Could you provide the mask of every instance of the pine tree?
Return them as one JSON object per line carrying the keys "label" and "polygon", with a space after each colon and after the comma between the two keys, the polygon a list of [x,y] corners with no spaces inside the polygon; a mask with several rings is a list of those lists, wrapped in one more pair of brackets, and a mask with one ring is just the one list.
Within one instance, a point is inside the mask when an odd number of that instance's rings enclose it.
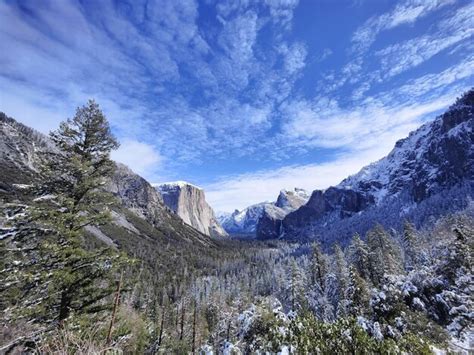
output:
{"label": "pine tree", "polygon": [[350,266],[349,271],[349,284],[346,293],[345,297],[347,301],[347,313],[354,316],[362,315],[366,313],[367,308],[369,301],[369,296],[366,282],[359,274],[357,270],[354,266]]}
{"label": "pine tree", "polygon": [[361,277],[367,280],[370,276],[369,265],[369,253],[368,248],[365,242],[361,240],[360,235],[356,233],[353,237],[348,251],[350,263],[355,267]]}
{"label": "pine tree", "polygon": [[109,157],[111,150],[119,147],[116,139],[112,136],[108,122],[96,103],[91,100],[84,106],[77,109],[74,118],[61,123],[59,129],[51,134],[51,138],[58,149],[48,153],[41,171],[41,181],[34,188],[35,197],[31,205],[14,222],[16,231],[12,245],[22,245],[19,251],[23,258],[16,268],[20,278],[15,286],[21,294],[20,300],[15,306],[20,312],[15,316],[22,316],[34,322],[45,325],[45,330],[64,323],[72,313],[76,315],[87,314],[92,315],[111,307],[111,303],[102,301],[115,291],[115,270],[125,263],[126,259],[115,251],[108,249],[87,250],[84,237],[84,227],[91,225],[100,225],[110,220],[108,209],[113,200],[111,196],[102,189],[105,179],[113,173],[114,164]]}
{"label": "pine tree", "polygon": [[401,271],[400,262],[400,257],[398,251],[387,233],[381,225],[378,224],[367,233],[367,244],[369,248],[369,266],[372,282],[376,285],[380,284],[385,273],[390,274],[398,273]]}
{"label": "pine tree", "polygon": [[443,262],[439,273],[444,276],[452,285],[460,274],[467,274],[471,272],[472,268],[472,256],[470,244],[472,241],[472,237],[474,234],[472,230],[470,230],[461,223],[457,223],[452,229],[454,237],[452,242],[448,249],[448,255],[445,261]]}
{"label": "pine tree", "polygon": [[349,277],[347,264],[345,259],[344,254],[341,248],[338,244],[335,244],[334,249],[334,259],[333,266],[335,277],[337,281],[337,299],[333,301],[334,306],[338,306],[337,311],[338,313],[342,313],[339,308],[340,304],[344,303],[344,302],[349,281]]}
{"label": "pine tree", "polygon": [[287,298],[289,302],[290,306],[293,311],[300,309],[303,305],[303,289],[304,281],[303,276],[301,270],[298,266],[294,259],[291,261],[290,268],[288,277],[287,288]]}

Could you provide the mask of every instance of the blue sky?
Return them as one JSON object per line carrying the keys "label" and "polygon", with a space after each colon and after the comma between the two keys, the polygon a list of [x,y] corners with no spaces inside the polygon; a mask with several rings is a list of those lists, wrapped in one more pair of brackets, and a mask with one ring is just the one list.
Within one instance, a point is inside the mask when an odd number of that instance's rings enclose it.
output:
{"label": "blue sky", "polygon": [[311,190],[336,184],[365,165],[386,155],[398,140],[427,120],[434,118],[473,83],[474,61],[474,4],[470,1],[301,0],[223,1],[204,0],[156,1],[18,1],[2,0],[0,7],[0,110],[44,133],[55,128],[61,120],[72,116],[76,107],[94,97],[101,105],[122,145],[113,157],[123,162],[152,182],[186,180],[205,188],[207,197],[216,210],[229,211],[262,201],[275,199],[281,188],[301,187]]}

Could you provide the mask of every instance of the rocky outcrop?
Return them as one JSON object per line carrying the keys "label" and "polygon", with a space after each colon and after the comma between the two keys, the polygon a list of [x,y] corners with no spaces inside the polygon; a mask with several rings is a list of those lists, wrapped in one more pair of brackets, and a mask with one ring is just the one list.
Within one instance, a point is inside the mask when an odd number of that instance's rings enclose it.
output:
{"label": "rocky outcrop", "polygon": [[189,183],[182,181],[162,184],[156,186],[162,197],[165,204],[181,218],[184,222],[193,227],[202,233],[214,237],[220,237],[227,236],[227,234],[218,221],[213,210],[206,201],[204,191],[200,188]]}
{"label": "rocky outcrop", "polygon": [[117,163],[115,171],[113,175],[106,185],[106,189],[116,196],[124,207],[130,210],[140,217],[144,218],[153,225],[159,224],[164,218],[164,216],[167,212],[161,196],[145,179],[135,173],[124,164]]}
{"label": "rocky outcrop", "polygon": [[358,173],[343,180],[338,186],[322,191],[314,191],[308,203],[285,216],[280,226],[279,237],[305,239],[316,238],[333,242],[337,240],[346,240],[355,232],[363,233],[377,222],[391,228],[400,227],[402,219],[409,219],[420,225],[424,220],[465,208],[473,196],[474,186],[474,92],[472,88],[442,115],[413,132],[406,138],[398,141],[388,156],[364,168]]}
{"label": "rocky outcrop", "polygon": [[14,184],[28,184],[34,179],[37,174],[40,163],[46,153],[55,150],[54,144],[50,141],[48,137],[22,124],[0,112],[0,166],[1,170],[0,185],[0,191],[9,192],[14,192]]}
{"label": "rocky outcrop", "polygon": [[289,232],[307,227],[321,220],[325,217],[330,215],[337,220],[348,218],[365,209],[375,202],[373,197],[356,191],[332,187],[324,191],[320,190],[313,191],[311,197],[307,203],[295,211],[285,216],[282,223],[280,234],[286,232],[288,237]]}
{"label": "rocky outcrop", "polygon": [[394,148],[387,157],[364,168],[358,173],[342,181],[340,187],[359,191],[373,195],[378,203],[382,202],[388,197],[404,193],[412,196],[414,202],[419,202],[449,187],[457,184],[465,180],[474,180],[474,135],[473,131],[474,121],[474,89],[471,89],[442,115],[411,133],[408,137],[397,142]]}

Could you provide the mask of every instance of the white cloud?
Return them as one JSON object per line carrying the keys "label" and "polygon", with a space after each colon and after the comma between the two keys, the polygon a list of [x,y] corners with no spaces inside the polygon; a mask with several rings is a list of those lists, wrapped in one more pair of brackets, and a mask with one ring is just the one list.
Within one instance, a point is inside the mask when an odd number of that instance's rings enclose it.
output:
{"label": "white cloud", "polygon": [[111,154],[112,159],[126,165],[136,173],[143,176],[150,176],[154,171],[159,169],[162,162],[160,154],[156,151],[154,147],[146,143],[130,139],[121,140],[121,146]]}
{"label": "white cloud", "polygon": [[284,58],[284,62],[286,70],[291,74],[294,74],[304,68],[306,64],[305,62],[307,55],[307,50],[304,44],[298,42],[289,46],[285,43],[280,46],[279,51],[283,54]]}
{"label": "white cloud", "polygon": [[386,156],[393,148],[397,140],[405,137],[424,122],[423,118],[446,107],[454,101],[456,94],[450,93],[443,96],[416,105],[410,104],[393,107],[384,107],[373,104],[359,110],[342,110],[335,101],[327,100],[321,106],[322,100],[315,101],[320,106],[312,106],[306,102],[297,102],[290,113],[292,120],[286,131],[285,139],[292,135],[300,141],[297,145],[331,148],[342,148],[343,152],[327,162],[318,164],[293,165],[274,170],[265,170],[252,173],[220,178],[217,182],[204,186],[208,200],[216,211],[230,211],[241,209],[256,203],[275,200],[280,190],[284,188],[290,189],[298,187],[311,191],[315,189],[323,189],[337,184],[348,176],[357,172],[364,166]]}
{"label": "white cloud", "polygon": [[368,49],[376,39],[379,33],[385,30],[392,29],[402,25],[410,24],[416,22],[418,19],[428,15],[429,13],[454,2],[454,0],[409,0],[399,4],[390,11],[378,16],[374,16],[369,19],[361,26],[357,29],[352,38],[353,46],[353,50],[357,52],[362,52]]}
{"label": "white cloud", "polygon": [[[463,60],[459,63],[450,67],[445,70],[438,73],[432,73],[410,80],[398,89],[401,94],[406,95],[416,98],[436,89],[443,88],[449,88],[453,83],[460,82],[472,76],[474,72],[474,55],[471,55]],[[461,90],[457,90],[456,91],[461,92]]]}
{"label": "white cloud", "polygon": [[[425,115],[439,110],[449,105],[455,98],[450,94],[434,99],[422,101],[416,104],[400,103],[389,105],[376,98],[372,98],[365,103],[361,103],[359,107],[341,108],[337,101],[327,98],[317,98],[310,102],[306,101],[293,101],[284,108],[287,119],[283,127],[284,136],[289,138],[290,145],[307,147],[342,148],[357,151],[363,149],[373,149],[380,146],[391,147],[395,141],[415,127],[421,123],[420,119]],[[388,139],[381,140],[381,136],[387,135]]]}
{"label": "white cloud", "polygon": [[474,33],[474,5],[470,4],[457,10],[454,15],[440,22],[438,26],[438,31],[432,34],[428,34],[389,46],[375,53],[381,60],[381,69],[385,78],[396,75],[404,71],[417,66],[444,50],[461,42],[469,40]]}

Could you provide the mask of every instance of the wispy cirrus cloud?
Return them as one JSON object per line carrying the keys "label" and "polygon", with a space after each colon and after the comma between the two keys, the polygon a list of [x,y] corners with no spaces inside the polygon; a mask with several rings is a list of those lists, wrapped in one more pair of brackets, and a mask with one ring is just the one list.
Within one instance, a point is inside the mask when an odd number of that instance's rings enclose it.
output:
{"label": "wispy cirrus cloud", "polygon": [[[236,1],[158,0],[117,1],[107,0],[96,2],[68,0],[57,2],[47,0],[37,3],[14,1],[0,2],[0,110],[44,132],[56,127],[59,121],[73,115],[74,108],[94,97],[104,110],[123,146],[114,156],[153,181],[185,177],[211,188],[210,195],[221,207],[228,198],[227,207],[274,198],[281,187],[301,186],[310,189],[336,183],[359,166],[386,154],[394,142],[444,107],[472,83],[473,47],[469,43],[472,36],[472,5],[466,1],[406,0],[384,3],[376,14],[368,2],[360,2],[358,9],[339,7],[337,13],[370,15],[335,29],[341,33],[323,32],[317,25],[327,20],[314,3],[294,0]],[[306,17],[310,12],[316,19],[309,26]]]}
{"label": "wispy cirrus cloud", "polygon": [[461,42],[472,40],[474,32],[474,4],[470,4],[459,9],[450,17],[440,22],[437,27],[437,30],[432,33],[417,37],[404,42],[394,44],[376,52],[375,55],[379,57],[381,61],[381,69],[384,78],[390,77],[398,74],[404,71],[419,65],[444,50]]}
{"label": "wispy cirrus cloud", "polygon": [[[159,151],[173,155],[172,163],[187,162],[192,159],[199,161],[199,154],[215,150],[217,154],[228,147],[230,152],[242,147],[241,152],[249,151],[249,143],[255,140],[268,126],[268,118],[275,100],[280,100],[291,91],[292,76],[304,68],[305,49],[302,44],[275,39],[282,51],[255,51],[259,31],[265,26],[274,26],[285,32],[297,1],[268,1],[264,7],[248,3],[222,2],[216,5],[217,16],[212,28],[198,28],[199,4],[194,0],[174,2],[155,1],[123,3],[105,1],[93,4],[82,4],[71,0],[55,4],[47,1],[40,6],[13,2],[0,4],[2,21],[0,40],[9,49],[1,60],[2,89],[9,92],[26,83],[35,97],[1,102],[12,114],[44,131],[45,126],[37,124],[28,112],[36,111],[39,101],[55,112],[59,110],[66,117],[87,98],[95,96],[106,110],[116,130],[125,139],[144,139],[153,143]],[[230,134],[237,128],[242,130],[238,138]],[[48,128],[58,121],[56,114]],[[225,139],[229,142],[225,147],[220,143]],[[160,137],[156,138],[155,132],[160,132]],[[278,57],[284,64],[278,63]]]}
{"label": "wispy cirrus cloud", "polygon": [[454,2],[453,0],[417,0],[415,1],[403,1],[395,6],[391,11],[370,18],[361,26],[357,30],[352,37],[352,41],[353,45],[352,50],[355,52],[362,52],[367,50],[375,41],[377,37],[381,32],[395,28],[399,26],[411,24],[430,13]]}

